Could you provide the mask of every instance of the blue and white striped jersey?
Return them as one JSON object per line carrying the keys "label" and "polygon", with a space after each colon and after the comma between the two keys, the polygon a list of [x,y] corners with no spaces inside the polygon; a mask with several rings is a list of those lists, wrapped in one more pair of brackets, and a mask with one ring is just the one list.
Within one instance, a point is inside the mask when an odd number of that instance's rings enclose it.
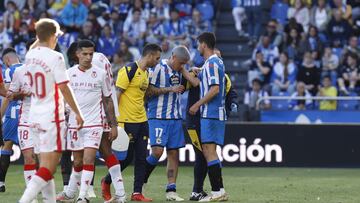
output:
{"label": "blue and white striped jersey", "polygon": [[202,67],[202,70],[199,75],[200,83],[200,98],[203,98],[207,94],[209,90],[212,85],[219,85],[220,90],[218,95],[215,96],[211,101],[206,104],[202,105],[200,109],[201,117],[206,118],[222,120],[226,120],[225,100],[226,96],[225,89],[226,89],[225,82],[225,68],[222,60],[218,56],[214,54],[208,58]]}
{"label": "blue and white striped jersey", "polygon": [[[18,119],[20,106],[21,102],[20,100],[13,100],[11,101],[10,101],[7,108],[6,107],[5,116],[6,118],[17,119]],[[4,80],[5,84],[10,84],[13,79],[13,76],[17,68],[23,65],[23,64],[18,63],[20,64],[15,64],[10,66],[9,68],[5,69],[4,74]]]}
{"label": "blue and white striped jersey", "polygon": [[[181,94],[179,93],[172,93],[162,94],[164,95],[154,96],[150,97],[148,101],[148,111],[147,109],[149,119],[181,119],[182,117],[180,102],[180,98]],[[150,84],[158,88],[170,87],[180,85],[182,76],[180,72],[174,71],[171,67],[167,65],[167,59],[163,59],[155,68],[151,68],[149,72],[149,78]]]}

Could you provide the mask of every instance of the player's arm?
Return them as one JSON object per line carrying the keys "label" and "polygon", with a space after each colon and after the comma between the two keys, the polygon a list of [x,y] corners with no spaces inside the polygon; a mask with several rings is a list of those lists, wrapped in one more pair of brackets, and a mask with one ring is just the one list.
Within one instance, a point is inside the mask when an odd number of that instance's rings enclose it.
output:
{"label": "player's arm", "polygon": [[[10,86],[11,81],[12,81],[9,67],[8,69],[5,70],[5,75],[4,82],[6,83],[2,83],[3,87],[5,91],[6,92],[7,92]],[[9,101],[6,97],[7,96],[5,93],[5,97],[2,100],[1,105],[0,111],[1,115],[1,117],[5,115],[5,112],[8,106],[9,102]]]}
{"label": "player's arm", "polygon": [[23,92],[14,92],[7,95],[7,97],[8,100],[22,100],[27,96],[31,96],[27,93]]}
{"label": "player's arm", "polygon": [[0,85],[0,96],[1,96],[5,97],[7,93],[7,91],[3,82],[1,82]]}
{"label": "player's arm", "polygon": [[169,93],[171,92],[178,93],[182,93],[185,89],[186,88],[182,85],[173,86],[169,87],[158,87],[155,85],[159,82],[162,70],[162,67],[159,63],[150,74],[149,77],[149,88],[148,86],[145,96],[146,94],[146,97],[156,96]]}
{"label": "player's arm", "polygon": [[58,85],[59,88],[64,97],[65,100],[75,114],[78,125],[78,129],[81,129],[83,125],[84,122],[83,117],[81,113],[77,103],[74,97],[74,96],[72,89],[68,86],[68,83],[63,83]]}
{"label": "player's arm", "polygon": [[58,67],[54,68],[54,75],[55,81],[57,85],[64,97],[65,101],[70,107],[75,114],[75,118],[77,122],[78,126],[78,130],[82,128],[84,123],[84,121],[83,116],[75,99],[74,94],[70,86],[69,85],[69,78],[66,69],[65,61],[62,55],[59,55],[58,62],[57,60]]}
{"label": "player's arm", "polygon": [[103,75],[102,94],[102,98],[104,106],[106,117],[111,127],[111,131],[107,138],[111,141],[112,141],[116,139],[118,135],[117,132],[117,120],[115,112],[114,102],[112,98],[111,83],[111,79],[110,75],[104,74]]}
{"label": "player's arm", "polygon": [[21,80],[25,79],[23,78],[25,77],[21,77],[20,74],[19,69],[16,69],[13,75],[13,77],[10,83],[6,97],[9,101],[14,100],[22,100],[24,97],[30,95],[28,94],[27,94],[23,91],[21,91]]}
{"label": "player's arm", "polygon": [[1,115],[1,119],[5,114],[5,112],[8,106],[9,102],[9,101],[5,96],[2,100],[1,105],[1,110],[0,108],[1,113],[0,111]]}
{"label": "player's arm", "polygon": [[114,104],[112,99],[110,94],[110,96],[107,97],[103,96],[104,107],[106,115],[106,117],[108,120],[110,124],[111,128],[111,133],[108,138],[109,138],[110,141],[112,141],[116,139],[118,135],[117,134],[117,120],[115,114]]}
{"label": "player's arm", "polygon": [[127,67],[125,66],[118,71],[118,74],[117,79],[115,84],[116,92],[118,100],[118,105],[120,104],[120,100],[121,94],[123,94],[126,90],[128,87],[130,83],[126,70]]}
{"label": "player's arm", "polygon": [[146,92],[146,95],[147,97],[156,96],[169,93],[172,92],[176,93],[180,93],[184,92],[185,88],[183,85],[179,85],[170,87],[166,87],[160,88],[153,86],[155,85],[150,84]]}
{"label": "player's arm", "polygon": [[204,104],[208,103],[218,94],[220,90],[219,85],[212,85],[209,90],[207,94],[197,102],[189,109],[189,112],[191,115],[195,115],[198,110],[199,110],[200,106],[204,105]]}
{"label": "player's arm", "polygon": [[[210,66],[206,69],[205,70],[208,77],[208,80],[206,81],[210,87],[209,92],[208,90],[207,94],[194,104],[193,105],[189,110],[189,112],[191,115],[195,115],[198,110],[199,110],[200,106],[210,102],[213,98],[219,94],[220,90],[220,86],[219,70],[217,64],[213,63],[208,65]],[[211,69],[210,67],[211,65]]]}
{"label": "player's arm", "polygon": [[121,94],[123,94],[125,90],[121,88],[117,87],[116,86],[116,90],[118,101],[118,106],[120,104],[120,100]]}
{"label": "player's arm", "polygon": [[199,86],[200,82],[200,80],[194,75],[189,72],[184,68],[182,68],[181,71],[183,77],[190,83],[192,87],[196,87]]}

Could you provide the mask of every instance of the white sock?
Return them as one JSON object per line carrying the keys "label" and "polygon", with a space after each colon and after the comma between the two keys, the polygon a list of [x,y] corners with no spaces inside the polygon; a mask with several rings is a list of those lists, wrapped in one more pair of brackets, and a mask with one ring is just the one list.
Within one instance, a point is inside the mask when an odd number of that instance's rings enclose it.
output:
{"label": "white sock", "polygon": [[221,194],[225,194],[226,193],[224,188],[220,188],[220,190]]}
{"label": "white sock", "polygon": [[36,170],[24,170],[24,177],[26,185],[28,185],[29,181],[31,180],[32,176],[34,176],[36,172]]}
{"label": "white sock", "polygon": [[46,203],[52,203],[56,202],[56,197],[55,184],[54,179],[50,179],[52,180],[49,180],[47,184],[41,191],[43,199],[43,202]]}
{"label": "white sock", "polygon": [[26,203],[30,202],[37,197],[37,194],[49,183],[37,175],[34,175],[29,182],[20,200],[19,199],[19,203]]}
{"label": "white sock", "polygon": [[210,193],[214,196],[221,196],[222,195],[221,191],[213,191]]}
{"label": "white sock", "polygon": [[111,176],[112,182],[114,186],[115,190],[115,195],[118,196],[123,196],[125,195],[125,191],[123,182],[123,178],[122,177],[120,164],[116,164],[118,165],[115,165],[110,168],[109,167],[109,172]]}
{"label": "white sock", "polygon": [[75,197],[75,193],[76,193],[78,189],[78,185],[80,185],[82,171],[78,171],[78,172],[73,169],[70,178],[69,183],[67,187],[64,191],[67,196],[70,197]]}
{"label": "white sock", "polygon": [[5,185],[5,183],[1,181],[0,183],[0,187]]}
{"label": "white sock", "polygon": [[81,180],[80,190],[79,194],[79,198],[83,198],[82,199],[86,197],[87,193],[89,187],[91,182],[94,175],[94,171],[92,170],[86,170],[84,166],[84,169],[82,173]]}

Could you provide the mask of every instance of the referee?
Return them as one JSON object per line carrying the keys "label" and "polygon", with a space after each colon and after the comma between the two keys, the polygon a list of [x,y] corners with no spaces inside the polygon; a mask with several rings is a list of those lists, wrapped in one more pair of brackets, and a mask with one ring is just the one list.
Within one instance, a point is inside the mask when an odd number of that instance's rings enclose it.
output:
{"label": "referee", "polygon": [[[148,68],[153,67],[159,63],[160,57],[162,50],[157,44],[148,44],[143,49],[141,60],[128,64],[119,70],[116,85],[118,92],[119,111],[120,115],[117,119],[120,126],[124,128],[129,137],[130,141],[126,159],[121,164],[122,170],[128,166],[132,161],[135,155],[134,180],[133,193],[131,197],[131,201],[151,202],[152,199],[144,197],[142,193],[142,186],[144,181],[148,141],[149,133],[147,117],[144,102],[145,95],[149,82]],[[105,177],[104,184],[111,184],[111,178],[109,174]]]}

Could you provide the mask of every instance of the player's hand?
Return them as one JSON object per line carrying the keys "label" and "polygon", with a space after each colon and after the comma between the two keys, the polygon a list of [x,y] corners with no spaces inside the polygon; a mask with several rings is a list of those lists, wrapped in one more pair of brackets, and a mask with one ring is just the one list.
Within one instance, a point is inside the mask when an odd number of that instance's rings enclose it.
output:
{"label": "player's hand", "polygon": [[195,72],[195,75],[198,75],[201,71],[203,69],[196,67],[192,67],[191,69],[194,74]]}
{"label": "player's hand", "polygon": [[177,86],[173,86],[171,91],[175,93],[183,93],[185,91],[185,87],[183,85],[179,85]]}
{"label": "player's hand", "polygon": [[195,103],[195,104],[190,107],[189,111],[190,115],[195,115],[199,109],[201,107],[199,106]]}
{"label": "player's hand", "polygon": [[6,96],[6,98],[10,101],[12,101],[14,98],[14,93],[8,93]]}
{"label": "player's hand", "polygon": [[77,130],[79,130],[83,127],[84,121],[81,115],[77,114],[79,115],[76,115],[76,118],[75,118],[77,122],[78,128],[77,126]]}
{"label": "player's hand", "polygon": [[115,126],[110,128],[112,129],[111,130],[108,136],[109,141],[111,142],[117,138],[118,134],[117,127]]}

